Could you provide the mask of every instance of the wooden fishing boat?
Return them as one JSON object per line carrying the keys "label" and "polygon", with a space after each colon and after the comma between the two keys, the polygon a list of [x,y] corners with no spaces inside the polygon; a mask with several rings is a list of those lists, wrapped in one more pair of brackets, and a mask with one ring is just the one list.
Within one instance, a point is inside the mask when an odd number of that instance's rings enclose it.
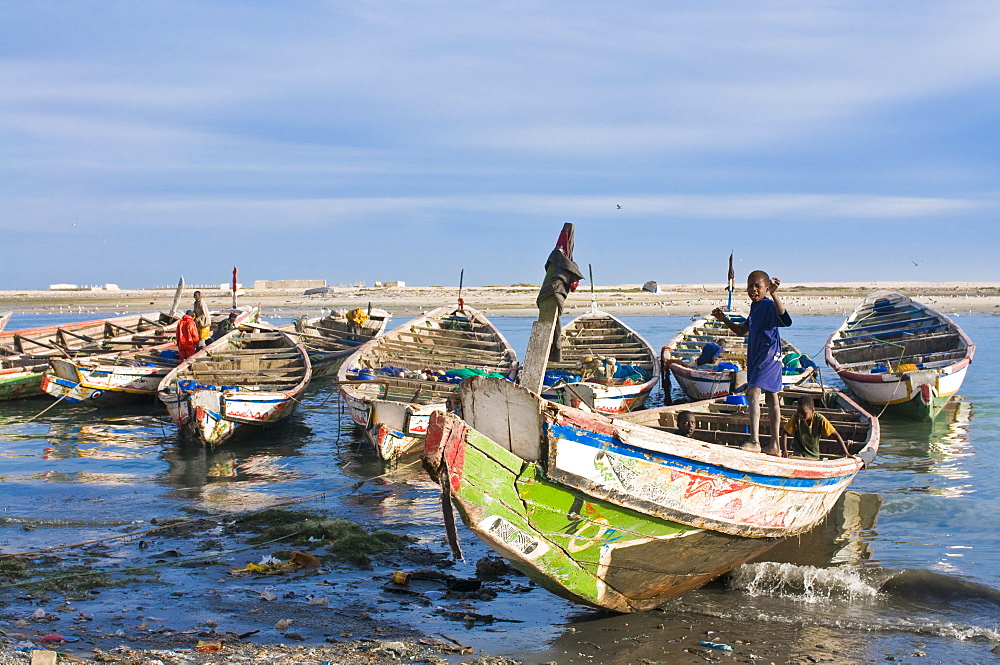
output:
{"label": "wooden fishing boat", "polygon": [[19,330],[11,330],[0,333],[0,400],[14,399],[42,395],[42,379],[51,358],[59,357],[74,358],[152,347],[169,342],[173,337],[173,331],[178,317],[165,313],[145,313],[136,315]]}
{"label": "wooden fishing boat", "polygon": [[[671,374],[688,398],[695,401],[724,396],[740,389],[746,382],[747,350],[745,337],[738,336],[713,316],[708,315],[693,322],[674,337],[661,350],[665,395],[670,393],[669,381]],[[799,385],[810,380],[815,375],[815,364],[782,337],[781,346],[785,364],[782,374],[783,386]],[[719,364],[729,363],[735,365],[740,369],[698,369],[695,363],[707,343],[717,343],[724,349]],[[728,317],[736,323],[746,323],[745,317],[729,311]]]}
{"label": "wooden fishing boat", "polygon": [[0,333],[4,330],[12,315],[12,312],[0,312]]}
{"label": "wooden fishing boat", "polygon": [[[175,341],[153,347],[92,356],[63,358],[52,357],[43,377],[41,387],[43,391],[68,403],[83,403],[98,407],[109,407],[145,399],[155,399],[159,384],[166,375],[181,362]],[[235,323],[239,325],[255,317],[257,312],[256,308],[245,308],[239,312]],[[213,324],[229,317],[229,310],[212,313]]]}
{"label": "wooden fishing boat", "polygon": [[542,393],[545,398],[576,406],[582,402],[598,412],[609,414],[624,413],[642,408],[647,397],[660,380],[660,369],[655,350],[641,335],[614,316],[597,309],[595,303],[589,312],[570,321],[561,331],[560,344],[561,356],[558,362],[549,361],[546,367],[546,383],[550,386]]}
{"label": "wooden fishing boat", "polygon": [[313,379],[335,375],[341,363],[364,343],[383,334],[391,317],[385,310],[356,308],[351,310],[337,310],[326,316],[309,318],[303,317],[288,325],[278,327],[300,341],[309,353],[313,367]]}
{"label": "wooden fishing boat", "polygon": [[341,384],[341,394],[347,405],[352,419],[363,430],[382,461],[390,461],[405,453],[421,450],[430,414],[444,407],[462,378],[477,372],[492,373],[513,379],[517,368],[516,353],[498,329],[480,311],[464,306],[458,310],[447,307],[438,308],[362,345],[340,367],[337,377]]}
{"label": "wooden fishing boat", "polygon": [[[763,552],[787,537],[805,532],[821,521],[862,467],[873,459],[878,447],[877,422],[865,414],[845,428],[853,432],[852,456],[813,460],[775,457],[742,450],[719,435],[716,443],[678,436],[663,409],[631,414],[614,419],[546,401],[521,386],[488,377],[475,377],[463,383],[457,393],[462,416],[438,411],[431,419],[424,452],[424,466],[442,486],[446,525],[453,522],[449,510],[454,504],[465,523],[479,538],[544,588],[575,601],[620,612],[648,610],[703,584]],[[722,412],[707,407],[698,424],[741,435],[738,421],[723,425]],[[654,428],[628,421],[647,417]]]}
{"label": "wooden fishing boat", "polygon": [[[706,442],[738,447],[750,441],[748,429],[749,408],[738,395],[661,407],[613,417],[616,422],[626,422],[671,432],[678,428],[677,417],[681,412],[689,412],[695,416],[696,428],[692,438]],[[877,419],[844,393],[833,388],[810,385],[788,387],[778,394],[783,423],[795,413],[797,402],[803,395],[814,399],[815,412],[824,415],[841,435],[852,454],[861,454],[862,450],[871,447],[871,456],[875,453],[880,437],[880,427]],[[821,452],[825,460],[842,457],[844,453],[833,437],[820,440]],[[761,436],[770,436],[768,407],[762,399]]]}
{"label": "wooden fishing boat", "polygon": [[288,335],[282,332],[240,327],[193,355],[163,378],[158,388],[158,398],[164,403],[171,418],[184,435],[212,449],[233,438],[281,421],[291,414],[311,379],[311,364],[306,350]]}
{"label": "wooden fishing boat", "polygon": [[849,389],[870,404],[896,414],[919,420],[933,419],[960,388],[975,351],[975,346],[961,328],[945,315],[904,295],[890,292],[876,292],[865,298],[830,337],[825,348],[826,363],[838,373]]}

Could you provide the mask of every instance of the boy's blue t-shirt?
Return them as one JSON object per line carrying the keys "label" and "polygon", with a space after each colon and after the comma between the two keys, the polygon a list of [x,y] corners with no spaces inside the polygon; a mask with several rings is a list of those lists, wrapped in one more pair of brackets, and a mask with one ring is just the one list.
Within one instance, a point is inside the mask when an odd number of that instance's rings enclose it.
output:
{"label": "boy's blue t-shirt", "polygon": [[780,338],[778,328],[791,326],[791,319],[787,311],[781,317],[777,314],[774,301],[768,297],[752,304],[748,318],[749,331],[747,345],[747,355],[748,385],[758,387],[767,392],[780,392],[782,385],[782,358]]}

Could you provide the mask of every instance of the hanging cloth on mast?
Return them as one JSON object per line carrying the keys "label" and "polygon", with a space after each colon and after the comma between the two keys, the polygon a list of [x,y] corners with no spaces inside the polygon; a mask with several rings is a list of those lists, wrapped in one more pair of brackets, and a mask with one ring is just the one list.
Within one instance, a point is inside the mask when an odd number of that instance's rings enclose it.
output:
{"label": "hanging cloth on mast", "polygon": [[[541,309],[546,302],[549,306],[555,304],[557,325],[564,308],[564,303],[569,293],[575,291],[580,281],[584,277],[578,266],[572,259],[574,242],[574,228],[572,224],[567,223],[561,232],[556,245],[549,255],[545,264],[546,276],[535,302]],[[550,361],[558,362],[561,358],[561,334],[554,335],[549,357]]]}

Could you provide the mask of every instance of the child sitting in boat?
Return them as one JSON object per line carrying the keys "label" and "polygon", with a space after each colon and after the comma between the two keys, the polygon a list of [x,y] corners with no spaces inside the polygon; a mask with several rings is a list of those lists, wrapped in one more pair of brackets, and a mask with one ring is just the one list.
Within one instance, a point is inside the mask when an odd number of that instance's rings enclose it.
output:
{"label": "child sitting in boat", "polygon": [[[820,438],[832,436],[840,443],[845,455],[850,455],[842,437],[823,414],[815,412],[814,399],[810,396],[804,396],[798,399],[796,413],[785,422],[782,432],[782,451],[788,451],[794,455],[811,459],[820,459]],[[787,443],[790,436],[792,445],[790,452]]]}
{"label": "child sitting in boat", "polygon": [[681,411],[677,416],[677,427],[674,433],[680,436],[690,438],[694,438],[694,433],[696,429],[696,419],[693,413],[689,411]]}

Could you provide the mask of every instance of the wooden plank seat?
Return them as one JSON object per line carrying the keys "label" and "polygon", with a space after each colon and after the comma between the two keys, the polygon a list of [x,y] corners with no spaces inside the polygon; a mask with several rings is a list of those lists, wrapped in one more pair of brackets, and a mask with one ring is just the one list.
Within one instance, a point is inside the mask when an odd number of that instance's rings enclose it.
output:
{"label": "wooden plank seat", "polygon": [[259,349],[238,353],[209,353],[206,357],[214,361],[246,358],[251,355],[254,360],[261,359],[267,360],[276,359],[294,359],[300,357],[297,350],[284,351],[273,349]]}
{"label": "wooden plank seat", "polygon": [[947,322],[933,325],[865,335],[843,337],[833,341],[834,349],[847,348],[852,346],[883,342],[893,342],[913,337],[930,336],[927,334],[936,334],[943,330],[948,330],[950,326]]}
{"label": "wooden plank seat", "polygon": [[509,370],[509,363],[496,363],[489,365],[478,361],[474,362],[459,361],[454,359],[432,359],[424,357],[416,358],[410,358],[398,355],[389,355],[373,354],[371,360],[379,366],[392,366],[410,370],[421,371],[428,369],[436,371],[447,371],[453,369],[468,368],[481,369],[506,375]]}
{"label": "wooden plank seat", "polygon": [[897,344],[882,344],[862,345],[846,349],[838,349],[833,353],[841,366],[845,366],[860,362],[881,360],[886,361],[896,361],[896,359],[937,353],[954,351],[960,340],[958,333],[949,333],[908,340],[904,340]]}
{"label": "wooden plank seat", "polygon": [[849,327],[879,323],[902,321],[913,318],[915,314],[919,315],[926,311],[921,308],[910,305],[894,308],[881,312],[877,312],[870,307],[859,309],[855,318],[848,326]]}
{"label": "wooden plank seat", "polygon": [[416,344],[441,346],[444,347],[478,349],[492,349],[497,347],[496,343],[492,341],[473,339],[461,339],[439,335],[430,335],[406,332],[400,334],[397,340],[401,342],[408,342]]}
{"label": "wooden plank seat", "polygon": [[916,317],[900,321],[876,323],[868,325],[850,326],[843,331],[842,336],[846,337],[851,336],[884,330],[889,330],[913,328],[931,324],[940,320],[936,317],[930,316],[924,317]]}
{"label": "wooden plank seat", "polygon": [[479,359],[485,364],[497,363],[508,356],[502,350],[488,349],[468,349],[452,347],[416,344],[401,342],[395,340],[385,339],[375,350],[388,353],[390,355],[397,353],[417,357],[439,358],[445,356],[473,361]]}
{"label": "wooden plank seat", "polygon": [[940,363],[944,364],[947,361],[958,360],[966,356],[964,350],[956,350],[927,354],[915,354],[911,356],[897,356],[889,358],[870,360],[864,360],[852,363],[842,364],[841,367],[853,371],[857,371],[883,364],[888,361],[894,365],[903,364],[913,364],[918,365],[932,363]]}

